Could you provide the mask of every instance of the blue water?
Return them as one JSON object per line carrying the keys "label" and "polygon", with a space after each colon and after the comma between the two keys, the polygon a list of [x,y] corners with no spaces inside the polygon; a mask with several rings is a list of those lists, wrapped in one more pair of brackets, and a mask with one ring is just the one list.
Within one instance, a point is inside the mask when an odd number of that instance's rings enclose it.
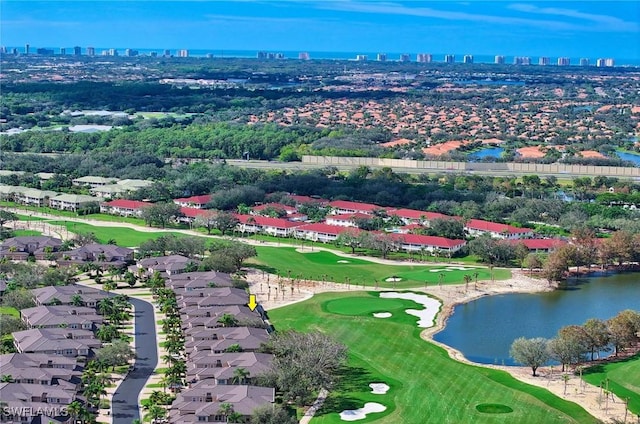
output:
{"label": "blue water", "polygon": [[634,154],[621,151],[616,151],[616,155],[621,159],[627,161],[633,162],[636,166],[640,166],[640,154]]}
{"label": "blue water", "polygon": [[519,337],[531,338],[536,337],[553,338],[561,327],[568,325],[580,325],[590,318],[608,319],[625,309],[640,310],[640,273],[625,273],[606,276],[598,276],[574,282],[568,289],[536,294],[511,294],[495,296],[487,296],[456,307],[453,314],[448,320],[444,330],[435,335],[434,339],[459,350],[469,359],[477,363],[515,365],[509,355],[509,350],[513,340]]}
{"label": "blue water", "polygon": [[489,148],[485,148],[475,152],[471,153],[468,157],[472,159],[480,160],[487,157],[491,157],[500,158],[504,151],[504,149],[500,147],[491,147]]}

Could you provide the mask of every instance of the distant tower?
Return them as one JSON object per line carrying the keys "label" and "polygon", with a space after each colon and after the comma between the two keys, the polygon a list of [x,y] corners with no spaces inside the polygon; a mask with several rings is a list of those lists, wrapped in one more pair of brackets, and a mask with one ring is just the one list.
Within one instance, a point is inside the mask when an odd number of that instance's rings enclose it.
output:
{"label": "distant tower", "polygon": [[382,62],[386,62],[387,60],[387,54],[385,53],[378,53],[377,56],[377,61]]}
{"label": "distant tower", "polygon": [[417,62],[422,63],[431,63],[432,61],[432,55],[427,53],[419,53],[417,56]]}
{"label": "distant tower", "polygon": [[81,47],[79,46],[74,46],[73,48],[74,56],[80,56],[81,54]]}
{"label": "distant tower", "polygon": [[86,48],[86,54],[89,56],[95,56],[95,48],[90,46]]}
{"label": "distant tower", "polygon": [[367,55],[362,54],[358,54],[357,56],[356,54],[356,61],[367,61],[368,59]]}
{"label": "distant tower", "polygon": [[494,58],[494,63],[497,64],[504,64],[505,62],[505,57],[502,55],[496,55]]}
{"label": "distant tower", "polygon": [[531,63],[530,57],[514,57],[513,65],[530,65]]}
{"label": "distant tower", "polygon": [[165,48],[163,55],[165,57],[171,57],[171,55],[170,50],[166,49]]}
{"label": "distant tower", "polygon": [[177,55],[179,57],[180,57],[184,58],[189,57],[189,51],[185,49],[180,49],[182,50],[178,50]]}
{"label": "distant tower", "polygon": [[401,63],[402,62],[409,62],[410,60],[410,55],[408,54],[401,54],[399,59]]}
{"label": "distant tower", "polygon": [[570,64],[570,59],[567,57],[559,57],[557,60],[557,65],[560,66],[569,66]]}
{"label": "distant tower", "polygon": [[310,56],[308,52],[300,52],[298,55],[298,59],[301,60],[309,60],[310,58]]}
{"label": "distant tower", "polygon": [[605,61],[605,66],[608,67],[613,67],[615,66],[615,62],[613,58],[606,58]]}
{"label": "distant tower", "polygon": [[66,55],[66,48],[62,47],[61,49],[60,47],[60,55],[64,55],[62,56]]}
{"label": "distant tower", "polygon": [[463,59],[463,63],[468,64],[473,64],[474,60],[474,59],[473,55],[464,55]]}
{"label": "distant tower", "polygon": [[27,44],[25,44],[25,55],[29,55],[30,51],[30,46],[27,42]]}
{"label": "distant tower", "polygon": [[445,63],[446,63],[450,64],[455,63],[455,55],[451,54],[446,54],[444,58]]}
{"label": "distant tower", "polygon": [[587,67],[588,67],[590,63],[588,58],[581,58],[580,61],[580,66]]}
{"label": "distant tower", "polygon": [[538,64],[539,65],[543,66],[547,66],[550,65],[550,58],[548,57],[539,57]]}

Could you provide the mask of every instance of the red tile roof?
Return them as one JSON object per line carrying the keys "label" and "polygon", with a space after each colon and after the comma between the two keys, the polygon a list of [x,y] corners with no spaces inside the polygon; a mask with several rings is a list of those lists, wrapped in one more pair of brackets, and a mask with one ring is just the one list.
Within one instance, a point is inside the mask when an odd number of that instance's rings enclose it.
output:
{"label": "red tile roof", "polygon": [[327,199],[318,198],[309,196],[297,195],[291,194],[286,196],[292,199],[298,204],[314,203],[315,204],[325,204],[329,202]]}
{"label": "red tile roof", "polygon": [[493,222],[475,219],[471,219],[466,223],[465,227],[471,229],[479,231],[483,231],[499,233],[514,234],[519,234],[532,232],[534,230],[527,228],[519,228],[515,227],[505,224],[495,223]]}
{"label": "red tile roof", "polygon": [[211,201],[211,195],[201,195],[199,196],[195,196],[184,198],[180,198],[174,199],[174,203],[187,203],[201,205],[205,205]]}
{"label": "red tile roof", "polygon": [[390,234],[396,241],[414,245],[428,246],[432,246],[440,248],[454,248],[466,244],[466,240],[450,239],[444,237],[409,234]]}
{"label": "red tile roof", "polygon": [[511,244],[516,245],[521,243],[525,245],[529,250],[547,250],[556,248],[568,243],[564,240],[560,239],[522,239],[520,240],[510,240]]}
{"label": "red tile roof", "polygon": [[418,210],[408,209],[397,209],[388,211],[388,216],[398,216],[402,218],[418,220],[422,220],[424,219],[428,220],[439,219],[451,219],[455,218],[455,217],[435,212],[422,211]]}
{"label": "red tile roof", "polygon": [[350,213],[352,214],[347,214],[329,215],[325,218],[328,220],[346,221],[350,222],[355,220],[358,219],[371,219],[372,217],[371,215],[362,213]]}
{"label": "red tile roof", "polygon": [[340,200],[329,202],[329,206],[336,209],[352,210],[358,212],[371,212],[375,210],[386,209],[377,205],[357,202],[346,201]]}
{"label": "red tile roof", "polygon": [[264,203],[266,204],[259,205],[252,208],[253,211],[261,211],[270,208],[277,210],[283,210],[289,213],[295,212],[297,209],[294,207],[286,205],[279,203]]}
{"label": "red tile roof", "polygon": [[144,208],[153,205],[152,203],[148,202],[139,201],[122,199],[118,199],[103,203],[103,205],[111,207],[123,208],[128,209],[135,209],[133,210]]}
{"label": "red tile roof", "polygon": [[276,218],[267,217],[258,215],[249,215],[237,214],[235,215],[242,224],[249,224],[250,219],[257,225],[262,227],[283,228],[293,228],[298,226],[303,225],[303,223],[290,221],[286,219]]}
{"label": "red tile roof", "polygon": [[180,209],[183,214],[187,217],[191,218],[195,218],[203,215],[211,211],[209,211],[205,209],[193,208],[185,207],[181,207]]}

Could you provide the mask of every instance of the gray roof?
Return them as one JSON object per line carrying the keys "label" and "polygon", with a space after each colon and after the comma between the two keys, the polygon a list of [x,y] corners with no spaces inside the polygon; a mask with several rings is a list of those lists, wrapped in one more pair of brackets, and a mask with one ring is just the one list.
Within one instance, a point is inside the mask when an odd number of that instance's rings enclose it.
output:
{"label": "gray roof", "polygon": [[264,329],[248,327],[231,327],[227,328],[203,329],[191,332],[186,335],[185,348],[188,353],[194,350],[199,351],[209,350],[210,351],[223,351],[233,345],[239,345],[243,351],[254,351],[260,348],[263,344],[268,342],[269,338],[268,332]]}
{"label": "gray roof", "polygon": [[101,342],[93,336],[93,332],[88,330],[61,328],[38,328],[11,333],[19,351],[24,352],[34,352],[53,353],[69,349],[76,350],[98,348],[101,346]]}
{"label": "gray roof", "polygon": [[92,196],[85,195],[67,194],[61,194],[50,198],[50,200],[77,204],[97,202],[101,200],[97,198]]}
{"label": "gray roof", "polygon": [[110,295],[100,290],[94,288],[77,285],[73,285],[61,286],[48,286],[30,290],[36,299],[36,304],[45,304],[50,303],[55,299],[59,300],[62,304],[69,304],[72,302],[74,295],[80,295],[85,302],[89,300],[98,301]]}
{"label": "gray roof", "polygon": [[21,310],[21,316],[25,319],[27,323],[33,327],[50,327],[75,324],[79,325],[92,323],[97,324],[103,322],[103,317],[97,314],[95,309],[86,307],[79,307],[68,305],[56,305],[54,306],[39,306]]}

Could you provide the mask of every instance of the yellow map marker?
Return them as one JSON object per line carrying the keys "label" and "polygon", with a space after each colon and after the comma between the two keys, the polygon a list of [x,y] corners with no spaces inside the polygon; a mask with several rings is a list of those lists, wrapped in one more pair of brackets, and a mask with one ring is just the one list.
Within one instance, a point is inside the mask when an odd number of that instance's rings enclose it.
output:
{"label": "yellow map marker", "polygon": [[248,307],[249,307],[251,311],[255,310],[258,304],[256,300],[256,295],[254,294],[250,294],[249,297]]}

